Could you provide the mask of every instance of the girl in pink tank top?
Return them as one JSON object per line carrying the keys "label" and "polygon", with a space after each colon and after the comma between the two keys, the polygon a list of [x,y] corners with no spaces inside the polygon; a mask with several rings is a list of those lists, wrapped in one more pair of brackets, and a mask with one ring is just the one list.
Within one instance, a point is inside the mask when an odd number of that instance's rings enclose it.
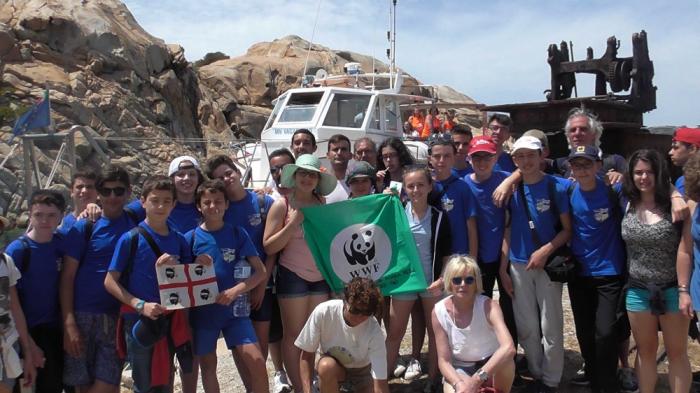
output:
{"label": "girl in pink tank top", "polygon": [[285,366],[291,383],[296,391],[302,391],[299,363],[301,351],[293,344],[315,306],[329,298],[330,289],[318,269],[304,238],[302,223],[304,219],[301,208],[325,203],[323,196],[333,191],[337,184],[335,177],[322,171],[318,158],[311,155],[300,155],[294,164],[289,164],[283,167],[280,185],[292,190],[288,197],[277,200],[270,209],[266,223],[263,244],[268,255],[280,253],[276,285],[278,299],[283,327],[282,353]]}

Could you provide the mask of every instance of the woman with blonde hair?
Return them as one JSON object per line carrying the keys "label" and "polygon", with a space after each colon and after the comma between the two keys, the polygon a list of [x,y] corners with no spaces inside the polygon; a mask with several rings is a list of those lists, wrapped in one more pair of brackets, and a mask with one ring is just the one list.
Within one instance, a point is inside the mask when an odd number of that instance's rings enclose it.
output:
{"label": "woman with blonde hair", "polygon": [[437,349],[439,369],[444,378],[443,392],[477,392],[481,386],[492,386],[500,392],[508,393],[511,389],[515,370],[514,360],[515,349],[512,339],[506,326],[498,303],[481,294],[483,289],[480,270],[475,260],[468,256],[457,255],[450,257],[443,274],[445,291],[449,296],[437,303],[432,314],[432,323]]}

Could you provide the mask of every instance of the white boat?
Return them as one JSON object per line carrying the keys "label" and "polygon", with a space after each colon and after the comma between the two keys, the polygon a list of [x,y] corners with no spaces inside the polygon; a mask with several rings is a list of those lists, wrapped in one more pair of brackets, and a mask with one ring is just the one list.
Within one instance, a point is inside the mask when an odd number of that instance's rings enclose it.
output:
{"label": "white boat", "polygon": [[[307,129],[313,133],[317,142],[316,156],[325,161],[328,139],[334,134],[342,134],[348,137],[352,144],[360,138],[369,137],[378,145],[389,137],[403,138],[403,113],[412,111],[413,106],[429,104],[433,100],[428,97],[399,93],[402,77],[398,75],[389,89],[375,90],[375,80],[390,78],[390,74],[362,74],[358,63],[350,63],[345,66],[346,75],[328,76],[321,72],[307,80],[308,87],[290,89],[273,101],[274,108],[263,129],[260,141],[246,144],[244,149],[237,150],[236,157],[245,171],[244,179],[249,187],[260,187],[265,185],[269,178],[268,154],[277,149],[290,147],[293,133],[299,129]],[[421,141],[404,140],[417,161],[425,161],[427,156],[427,146]]]}

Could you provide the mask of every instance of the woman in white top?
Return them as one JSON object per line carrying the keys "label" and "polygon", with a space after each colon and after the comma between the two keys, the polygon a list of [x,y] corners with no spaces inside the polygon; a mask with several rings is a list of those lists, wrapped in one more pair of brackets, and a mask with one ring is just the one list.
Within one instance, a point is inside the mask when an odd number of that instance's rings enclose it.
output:
{"label": "woman in white top", "polygon": [[469,256],[453,256],[449,261],[443,274],[445,291],[451,295],[436,304],[432,314],[432,321],[438,356],[438,366],[444,378],[443,392],[474,393],[482,386],[493,386],[500,392],[508,393],[511,389],[515,368],[513,360],[515,349],[512,339],[504,322],[502,313],[497,301],[493,301],[482,294],[482,283],[480,270],[476,262]]}

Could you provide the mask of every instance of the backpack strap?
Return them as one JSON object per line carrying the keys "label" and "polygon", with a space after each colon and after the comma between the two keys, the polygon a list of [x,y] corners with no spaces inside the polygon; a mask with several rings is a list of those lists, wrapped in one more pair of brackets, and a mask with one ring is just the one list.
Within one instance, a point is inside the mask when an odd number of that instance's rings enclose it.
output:
{"label": "backpack strap", "polygon": [[22,265],[20,271],[23,274],[28,271],[30,265],[31,259],[31,249],[30,244],[26,236],[23,235],[18,238],[22,245],[22,251],[23,249],[22,258]]}
{"label": "backpack strap", "polygon": [[135,226],[136,231],[142,236],[143,236],[146,241],[153,252],[156,256],[156,259],[160,257],[163,253],[160,249],[151,235],[146,229],[141,226],[137,226],[136,228]]}
{"label": "backpack strap", "polygon": [[132,209],[127,207],[126,206],[123,210],[127,215],[130,220],[136,225],[138,225],[139,221],[137,213]]}
{"label": "backpack strap", "polygon": [[120,282],[125,287],[128,283],[129,277],[133,269],[133,265],[137,249],[138,249],[139,232],[136,227],[128,232],[130,236],[130,245],[129,254],[126,267],[122,273],[120,277]]}

